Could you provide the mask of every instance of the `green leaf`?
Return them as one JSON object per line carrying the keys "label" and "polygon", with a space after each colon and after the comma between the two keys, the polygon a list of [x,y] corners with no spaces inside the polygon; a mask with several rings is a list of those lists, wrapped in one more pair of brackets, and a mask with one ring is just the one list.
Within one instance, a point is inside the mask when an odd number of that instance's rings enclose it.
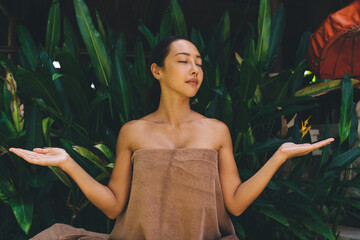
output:
{"label": "green leaf", "polygon": [[102,40],[106,45],[106,34],[101,18],[98,11],[96,11],[96,16],[99,32]]}
{"label": "green leaf", "polygon": [[84,114],[85,115],[89,110],[88,100],[87,96],[78,80],[75,78],[69,75],[65,74],[54,76],[55,75],[54,73],[53,78],[57,78],[57,79],[61,84],[63,87],[64,91],[64,95],[70,100],[72,104],[71,105],[76,107],[77,111],[82,115]]}
{"label": "green leaf", "polygon": [[131,104],[130,102],[131,100],[129,96],[129,87],[127,82],[127,78],[125,74],[126,68],[125,70],[125,65],[121,59],[121,58],[117,50],[116,49],[113,56],[114,74],[114,81],[115,90],[120,98],[121,110],[121,114],[122,112],[125,117],[125,121],[129,121],[130,120],[131,112]]}
{"label": "green leaf", "polygon": [[355,104],[353,102],[352,104],[351,119],[351,123],[349,135],[349,146],[352,147],[355,143],[358,138],[358,122],[356,114]]}
{"label": "green leaf", "polygon": [[177,0],[170,0],[170,12],[174,29],[176,35],[183,37],[187,39],[188,38],[187,31],[186,23],[184,17],[183,13],[179,4]]}
{"label": "green leaf", "polygon": [[303,221],[303,223],[309,230],[313,231],[322,235],[328,239],[332,240],[336,240],[335,239],[329,228],[324,225],[323,222],[314,220],[315,219],[310,219],[312,220],[307,220]]}
{"label": "green leaf", "polygon": [[264,207],[259,207],[259,211],[265,215],[271,218],[272,218],[285,226],[289,227],[289,224],[285,216],[278,210],[273,206],[269,207],[271,206],[265,207],[267,206],[262,206]]}
{"label": "green leaf", "polygon": [[287,188],[292,190],[297,193],[301,196],[308,200],[311,200],[309,196],[304,192],[293,182],[288,180],[279,179],[274,182],[276,183],[281,186],[281,185],[286,187]]}
{"label": "green leaf", "polygon": [[[69,51],[76,60],[78,58],[80,53],[80,49],[77,37],[76,36],[73,28],[70,22],[66,16],[64,18],[64,38],[66,47],[70,50]],[[62,69],[63,67],[63,62],[61,65]]]}
{"label": "green leaf", "polygon": [[50,133],[51,125],[52,125],[54,121],[55,120],[49,117],[42,119],[42,128],[46,144],[50,147],[51,146],[51,142]]}
{"label": "green leaf", "polygon": [[103,144],[98,144],[94,146],[101,151],[107,158],[110,161],[108,162],[114,163],[115,161],[115,156],[113,152],[105,145]]}
{"label": "green leaf", "polygon": [[42,127],[41,126],[42,118],[41,113],[37,105],[33,103],[29,114],[27,118],[26,125],[26,149],[32,150],[33,148],[38,147],[42,147],[43,143]]}
{"label": "green leaf", "polygon": [[48,18],[46,34],[46,43],[45,41],[46,50],[48,54],[51,59],[54,59],[55,53],[55,47],[59,44],[60,38],[60,10],[59,1],[57,0],[53,0],[50,10]]}
{"label": "green leaf", "polygon": [[91,16],[88,8],[83,0],[73,0],[74,4],[76,15],[77,20],[81,35],[88,51],[89,55],[97,77],[99,81],[109,87],[111,76],[111,68],[108,56],[103,42],[98,31],[96,30],[91,18]]}
{"label": "green leaf", "polygon": [[[225,59],[227,59],[229,58],[230,44],[230,17],[227,10],[221,20],[221,35],[222,39],[223,49]],[[228,62],[227,60],[226,62]],[[224,68],[226,69],[226,67]],[[226,72],[226,70],[224,71]]]}
{"label": "green leaf", "polygon": [[339,155],[333,160],[332,160],[326,168],[326,171],[333,170],[334,168],[346,166],[350,164],[357,159],[360,155],[360,147],[356,147],[347,151],[346,152]]}
{"label": "green leaf", "polygon": [[14,74],[16,73],[17,69],[17,68],[10,60],[10,59],[6,58],[8,57],[0,53],[0,65],[1,65],[8,69],[9,70]]}
{"label": "green leaf", "polygon": [[40,75],[31,72],[19,67],[17,77],[17,81],[19,82],[19,86],[26,95],[30,98],[36,97],[41,98],[49,105],[55,108],[58,113],[61,114],[62,105],[61,107],[60,103],[62,102],[59,95],[56,90],[54,83],[49,81]]}
{"label": "green leaf", "polygon": [[93,153],[87,149],[83,147],[79,146],[73,146],[73,149],[79,153],[82,156],[89,160],[99,168],[103,172],[109,176],[111,176],[110,175],[107,170],[102,166],[108,164],[102,160],[97,156]]}
{"label": "green leaf", "polygon": [[340,144],[342,144],[348,137],[350,132],[351,122],[352,110],[353,96],[353,92],[352,83],[349,74],[347,73],[342,82],[342,95],[341,110],[341,114],[339,124],[339,130]]}
{"label": "green leaf", "polygon": [[49,167],[52,171],[58,178],[60,180],[68,187],[69,187],[71,190],[72,186],[70,179],[68,177],[61,169],[57,167],[49,166]]}
{"label": "green leaf", "polygon": [[[327,163],[329,159],[330,145],[326,145],[322,150],[322,154],[319,168],[321,168]],[[326,139],[330,137],[330,128],[329,119],[329,115],[326,116],[325,125],[323,139]]]}
{"label": "green leaf", "polygon": [[234,89],[237,101],[235,102],[235,106],[237,105],[239,101],[244,102],[242,103],[247,103],[248,100],[254,97],[255,91],[258,83],[260,79],[260,77],[256,69],[253,64],[249,61],[245,59],[242,63],[240,72],[239,77],[239,83],[237,87]]}
{"label": "green leaf", "polygon": [[240,237],[240,239],[245,239],[245,232],[243,226],[239,223],[235,217],[231,216],[231,220],[233,224],[235,231],[238,237],[239,235]]}
{"label": "green leaf", "polygon": [[267,59],[269,47],[271,28],[271,24],[270,9],[269,0],[260,0],[259,12],[258,17],[258,38],[256,52],[256,61],[257,63],[265,61]]}
{"label": "green leaf", "polygon": [[[77,58],[73,56],[80,53],[75,50],[76,49],[70,50],[67,45],[66,43],[66,46],[63,46],[62,50],[58,52],[56,56],[56,60],[60,62],[61,68],[61,72],[62,74],[66,74],[72,76],[81,82],[82,88],[89,93],[90,87],[89,79],[86,76],[77,59]],[[75,46],[72,47],[75,48]]]}
{"label": "green leaf", "polygon": [[142,34],[143,32],[143,34],[148,41],[149,44],[152,50],[156,45],[157,43],[158,42],[156,38],[151,32],[145,25],[141,23],[138,27],[138,29]]}
{"label": "green leaf", "polygon": [[21,44],[22,50],[31,68],[31,70],[35,71],[38,60],[39,53],[37,48],[27,29],[23,26],[21,25],[17,25],[17,31],[19,38],[19,40]]}
{"label": "green leaf", "polygon": [[29,231],[32,224],[33,212],[33,200],[30,196],[28,192],[27,194],[18,194],[13,198],[9,200],[10,205],[12,209],[16,219],[22,230],[23,230],[27,235]]}
{"label": "green leaf", "polygon": [[282,2],[279,7],[276,10],[272,18],[271,23],[271,31],[269,49],[268,56],[268,60],[269,60],[278,52],[280,44],[282,39],[285,23],[285,12],[284,5]]}
{"label": "green leaf", "polygon": [[202,53],[203,52],[205,48],[205,44],[202,36],[200,31],[196,30],[193,28],[192,27],[191,38],[191,42],[196,46],[200,53],[201,55]]}
{"label": "green leaf", "polygon": [[159,41],[165,38],[170,36],[171,34],[171,29],[172,25],[171,18],[170,10],[168,8],[164,13],[161,20],[159,35]]}
{"label": "green leaf", "polygon": [[[326,93],[329,91],[334,90],[341,87],[342,83],[342,80],[332,80],[324,82],[323,82],[310,85],[311,86],[306,87],[295,92],[294,96],[318,96]],[[352,84],[358,84],[360,81],[355,79],[351,79]]]}

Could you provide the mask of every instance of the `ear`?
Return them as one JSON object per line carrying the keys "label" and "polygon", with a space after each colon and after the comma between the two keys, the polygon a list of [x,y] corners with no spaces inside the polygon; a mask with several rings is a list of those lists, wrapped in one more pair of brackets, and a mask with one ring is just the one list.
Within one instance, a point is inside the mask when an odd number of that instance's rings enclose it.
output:
{"label": "ear", "polygon": [[156,63],[152,63],[150,67],[151,69],[151,71],[153,75],[156,79],[159,79],[161,74],[161,67],[159,67]]}

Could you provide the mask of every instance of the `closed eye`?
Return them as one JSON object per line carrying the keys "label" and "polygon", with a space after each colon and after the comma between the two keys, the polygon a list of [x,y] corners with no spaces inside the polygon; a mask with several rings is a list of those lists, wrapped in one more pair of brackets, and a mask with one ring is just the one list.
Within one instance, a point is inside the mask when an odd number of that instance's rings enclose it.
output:
{"label": "closed eye", "polygon": [[187,63],[187,61],[179,61],[177,62],[183,63]]}

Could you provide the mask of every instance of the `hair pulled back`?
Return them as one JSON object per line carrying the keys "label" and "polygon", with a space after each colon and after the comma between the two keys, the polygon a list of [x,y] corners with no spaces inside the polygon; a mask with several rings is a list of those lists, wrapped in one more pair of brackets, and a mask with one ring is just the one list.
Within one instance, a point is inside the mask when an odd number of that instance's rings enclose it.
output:
{"label": "hair pulled back", "polygon": [[[168,55],[170,51],[170,44],[177,40],[188,40],[184,38],[179,36],[170,36],[158,42],[158,43],[153,49],[150,56],[149,61],[148,68],[151,75],[152,77],[152,73],[150,70],[150,66],[154,63],[158,65],[159,67],[163,67],[165,59]],[[155,80],[154,84],[151,86],[147,93],[148,105],[147,107],[148,111],[146,112],[150,113],[156,110],[160,101],[161,90],[160,85],[158,80]]]}

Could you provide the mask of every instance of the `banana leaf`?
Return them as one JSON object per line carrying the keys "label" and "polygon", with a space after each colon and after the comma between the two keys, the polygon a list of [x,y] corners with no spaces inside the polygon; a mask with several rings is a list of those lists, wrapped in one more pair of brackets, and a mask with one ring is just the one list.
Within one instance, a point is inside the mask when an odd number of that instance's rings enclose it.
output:
{"label": "banana leaf", "polygon": [[328,239],[332,240],[336,240],[335,239],[329,228],[324,225],[322,221],[319,221],[313,219],[309,220],[303,221],[303,224],[311,231],[313,231],[322,235]]}
{"label": "banana leaf", "polygon": [[111,76],[111,68],[108,55],[104,44],[98,31],[96,30],[91,18],[91,16],[88,8],[83,0],[73,0],[74,4],[76,15],[77,22],[80,30],[81,35],[88,51],[89,55],[97,77],[100,82],[109,87]]}
{"label": "banana leaf", "polygon": [[18,193],[13,198],[9,199],[9,203],[12,209],[16,219],[19,224],[19,225],[23,231],[24,231],[27,235],[29,231],[32,224],[33,216],[33,209],[34,201],[30,194],[28,193]]}
{"label": "banana leaf", "polygon": [[131,112],[131,104],[130,102],[131,100],[129,96],[129,88],[127,80],[125,73],[126,69],[124,68],[126,67],[124,63],[121,59],[118,51],[116,50],[115,50],[113,55],[114,75],[114,82],[115,90],[117,94],[120,98],[119,100],[121,105],[121,113],[123,113],[125,117],[125,121],[129,121],[130,120]]}
{"label": "banana leaf", "polygon": [[86,116],[90,108],[88,104],[88,98],[81,85],[78,80],[70,75],[64,74],[54,74],[53,76],[53,80],[54,78],[61,83],[62,87],[63,87],[65,96],[70,100],[72,108],[76,107],[77,113],[79,113],[79,116]]}
{"label": "banana leaf", "polygon": [[[342,80],[330,80],[328,81],[314,84],[299,90],[295,92],[294,96],[318,96],[326,93],[332,90],[334,90],[340,88],[342,84]],[[354,85],[358,85],[360,82],[359,80],[355,79],[351,79],[352,84]]]}
{"label": "banana leaf", "polygon": [[266,216],[271,218],[288,227],[289,225],[289,223],[287,219],[278,209],[273,206],[262,206],[258,208],[258,211],[265,215]]}
{"label": "banana leaf", "polygon": [[51,143],[50,132],[51,126],[54,122],[54,119],[53,119],[49,117],[42,119],[42,128],[44,136],[45,142],[47,145],[47,146],[51,147]]}
{"label": "banana leaf", "polygon": [[161,40],[171,35],[172,25],[170,10],[169,7],[164,13],[162,17],[160,26],[159,35],[157,39],[160,41]]}
{"label": "banana leaf", "polygon": [[270,7],[269,0],[260,0],[260,3],[258,15],[258,38],[256,50],[256,63],[262,62],[266,60],[268,56],[270,38],[271,30],[271,26]]}
{"label": "banana leaf", "polygon": [[106,156],[110,163],[115,163],[115,156],[114,154],[106,145],[102,144],[98,144],[94,147],[98,149]]}
{"label": "banana leaf", "polygon": [[151,48],[152,50],[158,42],[158,40],[156,38],[151,32],[145,25],[141,23],[138,27],[138,30],[144,35],[148,42]]}
{"label": "banana leaf", "polygon": [[[79,58],[80,50],[79,44],[73,28],[70,22],[66,16],[64,18],[64,26],[63,24],[64,32],[64,44],[75,59],[77,59]],[[61,64],[62,69],[63,68],[63,64]]]}
{"label": "banana leaf", "polygon": [[341,108],[341,112],[339,124],[339,130],[340,144],[341,144],[348,138],[350,131],[352,116],[353,93],[352,83],[349,74],[348,75],[347,73],[342,82],[342,95]]}
{"label": "banana leaf", "polygon": [[188,37],[186,24],[183,13],[179,4],[177,0],[170,0],[170,13],[174,30],[175,34],[179,36],[183,37],[187,39]]}
{"label": "banana leaf", "polygon": [[330,161],[325,170],[328,171],[329,171],[333,170],[337,168],[346,166],[350,164],[357,159],[360,155],[360,147],[356,147],[356,148],[351,149],[337,156],[334,160]]}
{"label": "banana leaf", "polygon": [[110,176],[109,172],[106,170],[104,166],[108,165],[107,164],[106,162],[102,160],[97,156],[93,153],[87,149],[83,147],[79,146],[73,146],[73,149],[79,153],[82,156],[89,160],[98,167],[101,171],[109,176]]}
{"label": "banana leaf", "polygon": [[36,104],[37,103],[33,103],[30,108],[30,113],[28,114],[25,128],[26,130],[26,143],[25,147],[26,149],[31,150],[36,147],[42,147],[43,143],[43,138],[41,122],[42,124],[42,115],[39,108]]}
{"label": "banana leaf", "polygon": [[17,81],[20,89],[25,93],[28,98],[32,98],[36,97],[41,98],[45,101],[47,105],[51,106],[61,115],[63,112],[61,102],[62,102],[53,82],[49,81],[42,76],[32,72],[26,70],[20,67],[18,67]]}
{"label": "banana leaf", "polygon": [[279,49],[283,34],[285,23],[285,10],[284,5],[282,2],[279,7],[276,10],[271,20],[271,30],[269,47],[268,54],[268,61],[275,55],[276,55]]}
{"label": "banana leaf", "polygon": [[17,32],[19,37],[20,44],[21,42],[22,51],[32,71],[35,71],[38,63],[38,60],[39,52],[36,46],[27,29],[23,26],[18,24],[17,28]]}
{"label": "banana leaf", "polygon": [[49,14],[48,19],[47,25],[46,36],[45,47],[48,54],[51,59],[54,59],[55,53],[55,47],[59,44],[60,38],[60,9],[59,0],[53,0],[52,3]]}
{"label": "banana leaf", "polygon": [[352,102],[351,117],[351,123],[349,135],[349,146],[352,148],[358,138],[358,122],[356,114],[355,104],[353,103]]}

